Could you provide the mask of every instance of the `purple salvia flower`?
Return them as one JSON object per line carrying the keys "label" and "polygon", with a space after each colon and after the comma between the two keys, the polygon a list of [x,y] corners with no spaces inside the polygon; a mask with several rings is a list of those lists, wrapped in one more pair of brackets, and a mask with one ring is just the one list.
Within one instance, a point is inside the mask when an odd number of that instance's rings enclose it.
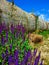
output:
{"label": "purple salvia flower", "polygon": [[41,51],[37,57],[36,57],[33,65],[38,65],[40,59],[40,55]]}
{"label": "purple salvia flower", "polygon": [[8,65],[11,65],[12,59],[13,61],[13,56],[11,55],[9,55],[8,60]]}
{"label": "purple salvia flower", "polygon": [[20,65],[25,65],[26,64],[24,60],[22,61],[21,61]]}
{"label": "purple salvia flower", "polygon": [[41,52],[40,50],[38,57],[39,60],[40,58],[40,56]]}
{"label": "purple salvia flower", "polygon": [[28,53],[28,65],[30,65],[32,60],[31,50],[29,50]]}
{"label": "purple salvia flower", "polygon": [[21,29],[21,25],[18,24],[16,27],[16,32],[15,37],[18,38],[20,34]]}
{"label": "purple salvia flower", "polygon": [[15,38],[18,38],[20,33],[20,32],[17,31],[15,35]]}
{"label": "purple salvia flower", "polygon": [[40,65],[43,65],[43,60],[42,58]]}
{"label": "purple salvia flower", "polygon": [[27,56],[25,57],[24,58],[21,62],[20,65],[26,65],[28,60],[28,57]]}
{"label": "purple salvia flower", "polygon": [[29,61],[27,64],[27,65],[31,65]]}
{"label": "purple salvia flower", "polygon": [[7,65],[15,65],[15,62],[9,62],[11,63]]}
{"label": "purple salvia flower", "polygon": [[1,34],[1,42],[3,46],[5,44],[4,40],[5,42],[4,38],[3,34],[2,36]]}
{"label": "purple salvia flower", "polygon": [[37,52],[37,50],[38,49],[34,48],[33,57],[35,57]]}
{"label": "purple salvia flower", "polygon": [[27,55],[29,58],[31,55],[31,50],[28,50]]}
{"label": "purple salvia flower", "polygon": [[8,32],[6,32],[6,43],[8,40]]}
{"label": "purple salvia flower", "polygon": [[26,65],[28,60],[28,57],[27,54],[21,62],[20,65]]}
{"label": "purple salvia flower", "polygon": [[12,44],[10,44],[9,48],[10,46],[10,52],[12,52]]}
{"label": "purple salvia flower", "polygon": [[24,34],[26,30],[25,31],[25,27],[22,26],[21,31],[22,29],[22,34]]}
{"label": "purple salvia flower", "polygon": [[5,53],[7,57],[8,55],[8,48],[6,46],[6,50]]}
{"label": "purple salvia flower", "polygon": [[26,65],[28,61],[28,59],[31,55],[30,50],[29,50],[22,61],[20,65]]}
{"label": "purple salvia flower", "polygon": [[36,57],[36,58],[33,65],[38,65],[39,59],[38,61],[38,57]]}
{"label": "purple salvia flower", "polygon": [[2,65],[5,65],[6,59],[6,57],[5,57],[2,62]]}
{"label": "purple salvia flower", "polygon": [[3,51],[2,55],[2,59],[6,58],[5,57],[5,53]]}
{"label": "purple salvia flower", "polygon": [[[21,35],[22,39],[25,40],[25,35],[24,37],[25,29],[22,24],[18,24],[16,27],[17,32],[16,33],[16,37],[19,37],[17,36]],[[20,34],[20,33],[21,33],[22,34]]]}
{"label": "purple salvia flower", "polygon": [[0,24],[0,35],[2,32],[2,24]]}
{"label": "purple salvia flower", "polygon": [[15,65],[18,65],[18,52],[19,54],[18,50],[15,50],[14,53]]}
{"label": "purple salvia flower", "polygon": [[16,27],[17,32],[18,31],[21,31],[21,25],[18,24]]}
{"label": "purple salvia flower", "polygon": [[14,58],[17,59],[18,59],[18,50],[15,50],[14,53]]}
{"label": "purple salvia flower", "polygon": [[24,41],[25,41],[25,37],[23,33],[21,36],[23,40]]}
{"label": "purple salvia flower", "polygon": [[18,63],[18,59],[15,60],[15,65],[16,65],[20,64]]}
{"label": "purple salvia flower", "polygon": [[23,40],[25,39],[25,35],[24,37],[25,31],[26,31],[24,26],[22,24],[21,26],[21,35]]}

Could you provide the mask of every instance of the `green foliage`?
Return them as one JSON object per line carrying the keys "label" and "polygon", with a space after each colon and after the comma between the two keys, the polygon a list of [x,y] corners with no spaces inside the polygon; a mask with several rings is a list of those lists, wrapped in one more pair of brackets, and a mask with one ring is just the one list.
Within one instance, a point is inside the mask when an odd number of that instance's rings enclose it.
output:
{"label": "green foliage", "polygon": [[49,30],[44,30],[37,33],[41,35],[42,35],[46,38],[47,38],[49,34]]}
{"label": "green foliage", "polygon": [[[19,51],[21,53],[19,54],[19,58],[21,63],[21,60],[23,59],[23,56],[24,56],[24,52],[26,50],[26,53],[29,49],[32,49],[32,47],[29,45],[29,41],[27,37],[23,42],[23,39],[20,37],[18,39],[14,37],[14,35],[10,31],[8,32],[8,42],[4,46],[0,45],[0,50],[1,52],[0,52],[0,56],[1,56],[2,52],[5,52],[7,46],[8,47],[8,50],[10,54],[9,48],[10,49],[9,46],[10,44],[12,44],[12,55],[14,53],[14,50],[17,48]],[[4,35],[4,37],[6,37],[5,31],[2,31],[2,33]],[[25,33],[25,37],[27,33]],[[2,50],[2,51],[1,50]],[[1,57],[0,58],[1,58]],[[1,60],[0,61],[1,61]]]}

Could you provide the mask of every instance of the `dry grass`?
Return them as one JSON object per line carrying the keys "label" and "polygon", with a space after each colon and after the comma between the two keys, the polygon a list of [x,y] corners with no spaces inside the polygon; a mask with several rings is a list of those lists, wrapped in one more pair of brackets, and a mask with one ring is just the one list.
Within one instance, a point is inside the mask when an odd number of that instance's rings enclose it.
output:
{"label": "dry grass", "polygon": [[[40,50],[41,52],[41,58],[45,59],[44,60],[44,65],[49,65],[49,36],[46,40],[43,36],[43,41],[40,43],[35,44],[35,42],[31,42],[33,41],[29,39],[29,46],[30,44],[33,48],[37,48],[39,52]],[[30,34],[30,36],[31,36],[31,35]]]}

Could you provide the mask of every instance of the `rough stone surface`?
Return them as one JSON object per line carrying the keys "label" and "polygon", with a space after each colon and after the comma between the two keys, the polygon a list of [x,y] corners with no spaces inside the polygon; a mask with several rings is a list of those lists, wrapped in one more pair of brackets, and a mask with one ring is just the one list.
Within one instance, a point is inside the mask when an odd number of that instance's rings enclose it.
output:
{"label": "rough stone surface", "polygon": [[[10,3],[5,0],[0,0],[0,9],[2,10],[2,14],[1,12],[0,14],[2,18],[3,23],[5,20],[6,24],[8,21],[8,23],[13,22],[16,24],[20,23],[21,25],[21,23],[29,30],[35,30],[36,24],[35,26],[36,21],[34,20],[36,20],[36,16],[32,14],[30,14],[21,9],[17,6],[13,5],[12,7],[12,3]],[[47,24],[43,21],[44,20],[38,19],[38,25],[37,23],[38,29],[46,29],[48,27],[49,30],[49,25],[45,25]]]}

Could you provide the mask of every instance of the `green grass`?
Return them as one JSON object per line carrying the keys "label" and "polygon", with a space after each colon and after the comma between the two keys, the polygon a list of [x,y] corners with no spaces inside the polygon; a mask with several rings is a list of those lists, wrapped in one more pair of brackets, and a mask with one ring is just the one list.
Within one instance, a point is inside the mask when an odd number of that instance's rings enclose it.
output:
{"label": "green grass", "polygon": [[46,38],[47,38],[49,34],[49,30],[44,30],[37,33],[41,35],[42,35]]}

